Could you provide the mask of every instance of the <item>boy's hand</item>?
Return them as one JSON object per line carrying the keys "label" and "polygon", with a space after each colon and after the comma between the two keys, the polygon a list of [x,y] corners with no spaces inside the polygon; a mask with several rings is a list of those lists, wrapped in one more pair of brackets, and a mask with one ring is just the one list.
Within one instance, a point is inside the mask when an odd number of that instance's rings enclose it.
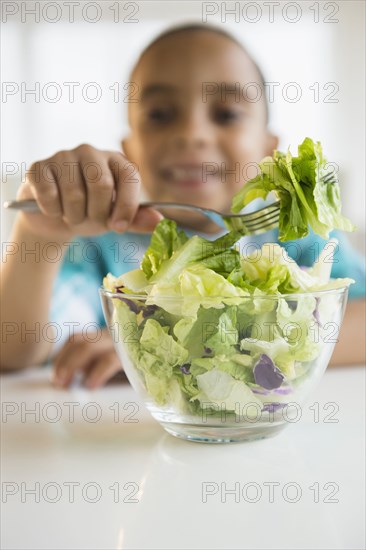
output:
{"label": "boy's hand", "polygon": [[88,236],[101,234],[110,231],[123,232],[127,230],[145,232],[151,231],[162,217],[160,213],[150,208],[138,208],[140,196],[140,178],[136,168],[122,153],[98,150],[88,145],[82,145],[72,150],[59,152],[48,159],[34,163],[28,171],[26,180],[19,189],[17,199],[36,199],[43,213],[33,213],[21,212],[19,219],[33,235],[62,240],[76,236]]}
{"label": "boy's hand", "polygon": [[122,368],[121,363],[114,348],[113,343],[107,328],[103,328],[101,337],[98,341],[92,342],[86,341],[81,333],[73,335],[73,338],[68,340],[63,347],[54,358],[54,372],[53,381],[56,386],[65,388],[69,386],[77,373],[81,373],[84,378],[84,384],[89,388],[96,388],[103,385],[114,376],[118,373],[122,373]]}

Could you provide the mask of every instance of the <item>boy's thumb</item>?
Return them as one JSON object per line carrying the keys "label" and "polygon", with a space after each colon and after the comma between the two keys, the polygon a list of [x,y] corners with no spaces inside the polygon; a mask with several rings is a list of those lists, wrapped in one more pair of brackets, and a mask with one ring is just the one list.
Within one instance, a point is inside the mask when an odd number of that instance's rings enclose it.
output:
{"label": "boy's thumb", "polygon": [[164,217],[161,213],[154,209],[150,207],[140,207],[137,212],[133,221],[131,225],[127,230],[142,233],[149,233],[153,231],[157,225]]}

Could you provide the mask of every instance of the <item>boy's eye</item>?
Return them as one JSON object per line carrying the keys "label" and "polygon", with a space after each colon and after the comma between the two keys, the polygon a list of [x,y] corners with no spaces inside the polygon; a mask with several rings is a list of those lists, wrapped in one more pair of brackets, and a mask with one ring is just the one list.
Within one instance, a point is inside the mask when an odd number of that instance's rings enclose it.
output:
{"label": "boy's eye", "polygon": [[155,122],[168,122],[173,118],[174,114],[174,113],[172,109],[162,108],[154,108],[149,111],[148,115],[149,119]]}
{"label": "boy's eye", "polygon": [[216,111],[214,117],[216,122],[220,124],[229,124],[233,122],[235,122],[241,119],[243,115],[243,113],[237,110],[231,109],[226,109],[228,108],[224,109],[220,109]]}

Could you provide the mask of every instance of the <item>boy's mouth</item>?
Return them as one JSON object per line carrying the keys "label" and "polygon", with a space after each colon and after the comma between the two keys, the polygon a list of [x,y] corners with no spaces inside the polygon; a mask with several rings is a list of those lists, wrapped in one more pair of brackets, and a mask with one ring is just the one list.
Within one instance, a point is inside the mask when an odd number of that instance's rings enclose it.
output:
{"label": "boy's mouth", "polygon": [[179,164],[166,167],[161,170],[161,174],[164,180],[165,180],[180,186],[195,187],[201,187],[208,184],[209,185],[216,181],[220,181],[221,171],[218,164],[216,169],[212,169],[212,162],[209,171],[206,167],[207,163],[201,163],[199,164]]}

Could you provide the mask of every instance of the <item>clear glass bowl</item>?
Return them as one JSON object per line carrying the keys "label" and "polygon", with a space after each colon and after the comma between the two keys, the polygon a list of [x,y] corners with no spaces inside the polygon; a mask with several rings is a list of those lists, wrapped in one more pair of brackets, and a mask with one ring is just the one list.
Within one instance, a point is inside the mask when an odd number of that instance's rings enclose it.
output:
{"label": "clear glass bowl", "polygon": [[218,443],[258,439],[273,435],[301,417],[301,408],[326,369],[338,338],[348,293],[346,288],[308,293],[260,297],[175,297],[163,296],[148,298],[144,295],[114,293],[101,288],[100,295],[106,322],[128,379],[154,418],[172,435],[195,441]]}

